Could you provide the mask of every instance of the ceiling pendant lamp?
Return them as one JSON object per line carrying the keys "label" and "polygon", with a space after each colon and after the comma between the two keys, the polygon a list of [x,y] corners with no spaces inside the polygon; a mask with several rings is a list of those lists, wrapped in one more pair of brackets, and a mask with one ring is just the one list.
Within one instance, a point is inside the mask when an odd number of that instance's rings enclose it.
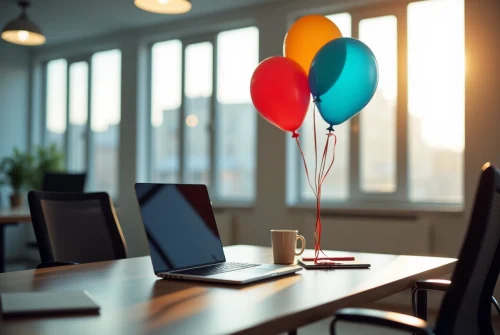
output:
{"label": "ceiling pendant lamp", "polygon": [[15,19],[6,24],[2,31],[1,35],[2,39],[8,42],[21,45],[27,45],[31,46],[44,44],[46,40],[45,36],[41,32],[40,28],[29,19],[26,13],[26,8],[29,7],[30,3],[29,1],[19,1],[19,5],[22,9],[21,14]]}
{"label": "ceiling pendant lamp", "polygon": [[139,8],[146,11],[155,13],[164,14],[182,14],[187,12],[191,10],[192,5],[190,0],[134,0],[134,4]]}

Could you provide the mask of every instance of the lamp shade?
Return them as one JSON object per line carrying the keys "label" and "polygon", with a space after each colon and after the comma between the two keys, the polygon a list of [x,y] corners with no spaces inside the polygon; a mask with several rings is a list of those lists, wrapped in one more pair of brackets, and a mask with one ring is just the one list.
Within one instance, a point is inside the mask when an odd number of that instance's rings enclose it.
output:
{"label": "lamp shade", "polygon": [[135,6],[143,10],[155,13],[166,14],[182,14],[187,12],[191,10],[192,5],[190,0],[134,0]]}
{"label": "lamp shade", "polygon": [[22,3],[23,11],[17,18],[9,22],[2,30],[1,36],[5,41],[16,44],[23,45],[29,45],[31,46],[45,44],[46,39],[39,27],[30,20],[27,15],[24,9],[27,5],[24,3]]}

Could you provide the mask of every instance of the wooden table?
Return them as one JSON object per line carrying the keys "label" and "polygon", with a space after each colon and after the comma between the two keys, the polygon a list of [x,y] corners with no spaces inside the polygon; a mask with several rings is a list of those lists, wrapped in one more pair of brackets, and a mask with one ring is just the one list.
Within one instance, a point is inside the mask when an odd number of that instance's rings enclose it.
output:
{"label": "wooden table", "polygon": [[20,223],[31,223],[31,218],[29,208],[23,208],[16,209],[0,209],[0,273],[5,272],[5,230],[8,225],[12,225]]}
{"label": "wooden table", "polygon": [[[302,270],[298,274],[243,286],[233,286],[157,279],[153,272],[149,257],[145,257],[65,267],[23,271],[0,274],[0,292],[87,290],[101,306],[100,315],[8,319],[0,317],[0,333],[4,335],[17,334],[232,334],[274,334],[291,330],[332,315],[336,309],[375,301],[411,287],[416,279],[440,277],[452,271],[457,259],[358,253],[348,253],[372,264],[372,269],[324,270]],[[240,245],[224,248],[228,261],[272,262],[271,248]],[[327,252],[331,255],[348,255],[342,252]]]}

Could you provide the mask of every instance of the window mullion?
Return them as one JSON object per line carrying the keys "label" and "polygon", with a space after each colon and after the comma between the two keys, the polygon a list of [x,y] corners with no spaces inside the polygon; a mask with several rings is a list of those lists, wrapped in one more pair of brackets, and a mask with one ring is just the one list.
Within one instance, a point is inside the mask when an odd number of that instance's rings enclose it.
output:
{"label": "window mullion", "polygon": [[66,109],[65,113],[66,121],[66,130],[64,136],[64,142],[63,151],[65,155],[65,161],[66,169],[70,170],[69,169],[70,157],[70,148],[69,144],[70,134],[70,97],[70,91],[71,87],[70,82],[70,70],[72,63],[68,63],[66,69]]}
{"label": "window mullion", "polygon": [[44,146],[46,145],[47,137],[47,104],[48,82],[48,75],[47,71],[48,63],[44,63],[42,74],[43,89],[42,92],[42,115],[40,127],[41,127],[41,133],[40,143]]}
{"label": "window mullion", "polygon": [[147,92],[149,92],[149,96],[147,102],[147,106],[146,125],[145,129],[149,130],[146,136],[146,158],[148,163],[146,169],[146,180],[151,180],[154,174],[153,171],[155,166],[157,166],[156,148],[153,147],[155,144],[154,138],[155,134],[155,130],[152,121],[152,111],[153,87],[152,83],[153,77],[152,69],[153,55],[152,46],[148,47],[147,66]]}
{"label": "window mullion", "polygon": [[212,42],[212,92],[210,108],[210,124],[209,128],[210,136],[210,146],[209,150],[210,152],[209,175],[209,190],[211,190],[214,197],[217,197],[219,193],[219,185],[217,175],[218,166],[216,157],[217,151],[217,144],[220,139],[216,137],[218,125],[218,116],[217,109],[218,105],[217,100],[217,95],[218,89],[217,85],[218,81],[217,60],[218,56],[217,39],[217,35],[215,34],[211,42]]}
{"label": "window mullion", "polygon": [[180,183],[185,183],[185,163],[187,158],[185,154],[185,141],[186,143],[185,134],[184,122],[185,116],[185,102],[186,98],[185,93],[186,71],[186,60],[185,60],[187,44],[183,40],[182,43],[181,69],[181,95],[180,116],[178,121],[179,131],[179,169],[178,174]]}
{"label": "window mullion", "polygon": [[407,72],[407,15],[406,6],[395,14],[397,19],[397,48],[398,52],[397,81],[397,121],[396,123],[397,145],[396,149],[397,165],[396,169],[397,173],[397,186],[396,195],[401,201],[408,202],[408,138],[408,95]]}
{"label": "window mullion", "polygon": [[86,138],[86,157],[85,161],[87,173],[87,186],[93,187],[94,181],[94,172],[92,168],[93,164],[93,152],[94,148],[93,141],[94,140],[92,130],[92,83],[93,65],[90,56],[87,60],[88,66],[88,92],[87,97],[88,101],[87,112]]}
{"label": "window mullion", "polygon": [[[363,195],[360,188],[360,142],[359,131],[360,133],[359,114],[350,120],[350,146],[349,150],[350,156],[349,167],[349,200],[354,201],[361,199]],[[351,23],[351,34],[353,38],[359,38],[359,23],[361,19],[359,15],[355,12],[350,14],[352,18]]]}

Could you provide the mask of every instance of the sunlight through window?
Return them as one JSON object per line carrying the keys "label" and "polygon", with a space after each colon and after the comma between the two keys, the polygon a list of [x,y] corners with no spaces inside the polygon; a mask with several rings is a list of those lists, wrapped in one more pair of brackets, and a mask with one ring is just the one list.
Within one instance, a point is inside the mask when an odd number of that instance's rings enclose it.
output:
{"label": "sunlight through window", "polygon": [[464,26],[464,0],[419,1],[408,6],[408,90],[409,132],[410,200],[421,202],[463,203],[463,182],[464,166],[463,161],[464,139],[464,97],[465,75]]}
{"label": "sunlight through window", "polygon": [[91,188],[94,189],[104,190],[113,195],[117,194],[119,168],[118,170],[119,129],[119,125],[121,117],[121,50],[111,50],[97,53],[92,56],[92,76],[91,129],[93,133],[93,145],[94,143],[92,162]]}
{"label": "sunlight through window", "polygon": [[246,28],[227,31],[220,33],[217,38],[217,80],[217,136],[216,167],[217,175],[216,192],[219,197],[227,199],[251,200],[255,192],[255,171],[257,132],[257,114],[250,99],[249,85],[254,69],[258,65],[259,55],[259,30],[255,27]]}
{"label": "sunlight through window", "polygon": [[210,166],[211,162],[210,147],[212,139],[211,132],[211,99],[213,88],[213,47],[210,41],[187,45],[185,52],[185,109],[185,115],[192,115],[197,117],[198,121],[197,127],[187,127],[185,130],[185,158],[186,168],[183,182],[190,183],[210,184]]}
{"label": "sunlight through window", "polygon": [[360,124],[360,185],[362,190],[369,193],[392,192],[396,191],[396,124],[397,102],[397,21],[395,16],[385,16],[360,20],[359,31],[360,39],[370,47],[377,59],[379,70],[379,83],[374,96],[370,102],[362,111],[359,116]]}
{"label": "sunlight through window", "polygon": [[68,142],[68,146],[71,150],[68,150],[68,167],[71,171],[80,172],[86,171],[86,140],[88,113],[88,75],[89,67],[87,62],[78,62],[70,65],[69,74],[69,119]]}
{"label": "sunlight through window", "polygon": [[64,59],[57,59],[47,63],[46,74],[47,78],[46,95],[46,137],[45,142],[48,144],[55,144],[60,150],[64,150],[65,145],[64,140],[67,125],[66,114],[67,92],[67,61]]}
{"label": "sunlight through window", "polygon": [[181,100],[182,60],[182,43],[178,40],[167,41],[155,43],[152,48],[152,73],[151,122],[152,126],[151,143],[151,165],[152,181],[157,182],[172,183],[179,182],[179,140],[180,142],[179,125]]}

